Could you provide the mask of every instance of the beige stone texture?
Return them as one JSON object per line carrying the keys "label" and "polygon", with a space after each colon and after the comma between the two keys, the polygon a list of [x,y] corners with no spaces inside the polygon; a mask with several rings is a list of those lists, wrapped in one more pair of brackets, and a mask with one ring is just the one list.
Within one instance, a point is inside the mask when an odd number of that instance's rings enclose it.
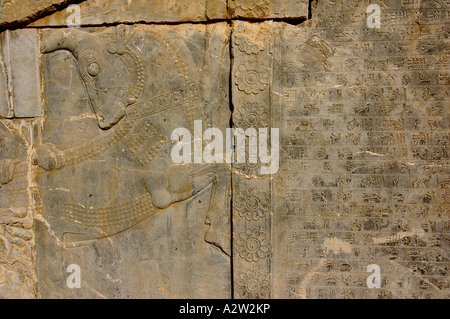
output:
{"label": "beige stone texture", "polygon": [[[105,298],[370,299],[449,299],[450,170],[449,165],[449,86],[450,82],[448,0],[380,0],[375,7],[370,0],[257,0],[127,1],[85,0],[69,11],[67,5],[53,6],[51,1],[19,2],[1,0],[0,35],[0,298]],[[215,142],[231,143],[230,129],[244,133],[245,148],[239,149],[236,137],[233,153],[217,154],[223,163],[208,163],[198,156]],[[191,161],[177,162],[172,153],[181,146]],[[209,141],[202,133],[214,128],[221,130],[223,141],[217,131]],[[4,15],[15,4],[14,16]],[[279,160],[266,161],[279,152]]]}
{"label": "beige stone texture", "polygon": [[[369,28],[367,21],[373,11],[366,12],[369,1],[319,1],[310,20],[297,26],[282,22],[252,23],[236,20],[233,25],[232,96],[235,123],[246,123],[250,126],[280,128],[280,171],[272,176],[260,175],[261,163],[234,164],[233,191],[234,286],[237,298],[360,299],[448,298],[449,290],[447,273],[449,246],[448,155],[449,105],[448,24],[445,4],[428,1],[384,1],[381,5],[381,28]],[[371,288],[369,265],[377,265],[381,271],[379,287]]]}
{"label": "beige stone texture", "polygon": [[237,18],[264,19],[280,19],[284,18],[291,19],[307,19],[309,10],[309,0],[229,0],[229,10],[232,17]]}
{"label": "beige stone texture", "polygon": [[[194,0],[190,1],[168,0],[113,0],[109,1],[99,0],[86,0],[79,4],[81,21],[80,25],[98,25],[114,23],[128,23],[151,22],[161,23],[168,22],[199,22],[204,21],[226,19],[228,15],[227,4],[227,0]],[[65,9],[55,13],[32,23],[31,26],[65,26],[70,19],[74,11]]]}
{"label": "beige stone texture", "polygon": [[5,85],[2,87],[7,89],[7,98],[3,108],[7,110],[4,117],[11,117],[11,113],[17,118],[31,118],[41,116],[41,87],[39,63],[39,56],[38,33],[37,29],[21,29],[12,31],[7,30],[0,37],[2,44],[3,68]]}
{"label": "beige stone texture", "polygon": [[71,0],[2,0],[0,3],[0,26],[14,26],[29,22],[43,15],[53,12],[59,8],[66,6],[77,1]]}

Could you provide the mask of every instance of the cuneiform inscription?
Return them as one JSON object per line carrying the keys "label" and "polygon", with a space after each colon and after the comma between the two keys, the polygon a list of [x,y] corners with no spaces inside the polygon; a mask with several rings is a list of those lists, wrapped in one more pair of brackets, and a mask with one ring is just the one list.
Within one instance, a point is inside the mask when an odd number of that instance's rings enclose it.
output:
{"label": "cuneiform inscription", "polygon": [[[449,295],[449,284],[447,276],[449,237],[449,197],[448,182],[449,168],[448,97],[449,69],[446,39],[448,35],[448,4],[424,3],[409,1],[384,2],[382,24],[379,30],[366,28],[365,3],[334,1],[334,10],[329,3],[318,9],[322,19],[317,28],[309,30],[311,39],[307,41],[299,31],[299,42],[292,39],[294,28],[287,38],[282,31],[278,48],[280,61],[276,76],[281,129],[281,157],[280,176],[272,193],[276,209],[274,253],[281,260],[274,265],[282,283],[278,292],[279,296],[293,298],[441,298]],[[380,289],[370,289],[366,283],[368,277],[367,268],[370,264],[380,265],[382,276]]]}

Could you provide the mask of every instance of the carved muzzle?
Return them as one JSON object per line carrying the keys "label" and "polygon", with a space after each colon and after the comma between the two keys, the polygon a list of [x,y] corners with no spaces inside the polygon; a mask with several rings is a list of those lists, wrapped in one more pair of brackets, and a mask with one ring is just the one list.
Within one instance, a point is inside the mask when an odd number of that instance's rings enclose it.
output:
{"label": "carved muzzle", "polygon": [[109,129],[121,120],[126,115],[126,107],[136,102],[142,92],[144,84],[144,67],[141,59],[127,44],[128,40],[124,36],[123,26],[119,26],[114,37],[94,34],[76,29],[56,30],[48,31],[41,47],[41,53],[48,53],[60,50],[67,50],[72,53],[78,63],[78,69],[86,89],[93,111],[96,115],[99,128]]}

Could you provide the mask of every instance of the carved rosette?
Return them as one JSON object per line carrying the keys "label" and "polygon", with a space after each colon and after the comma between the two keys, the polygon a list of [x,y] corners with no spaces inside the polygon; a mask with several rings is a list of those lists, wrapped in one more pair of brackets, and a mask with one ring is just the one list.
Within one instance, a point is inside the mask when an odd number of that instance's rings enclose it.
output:
{"label": "carved rosette", "polygon": [[[237,298],[262,299],[271,297],[271,270],[272,247],[271,232],[272,212],[270,196],[271,192],[271,182],[270,175],[261,175],[261,167],[267,164],[262,164],[258,155],[256,163],[250,160],[249,137],[246,137],[245,162],[233,164],[233,209],[234,265],[235,272],[234,285]],[[270,88],[272,81],[272,57],[269,45],[271,41],[270,23],[253,24],[242,22],[235,22],[232,42],[233,48],[233,102],[234,106],[233,119],[233,127],[245,129],[254,128],[259,135],[259,129],[266,128],[270,131],[272,127],[272,112],[270,102]],[[244,0],[238,3],[244,4]]]}
{"label": "carved rosette", "polygon": [[270,81],[270,74],[269,70],[266,66],[256,59],[249,59],[244,63],[240,65],[234,74],[235,79],[235,83],[239,90],[243,91],[248,94],[257,94],[261,91],[264,91],[267,87]]}
{"label": "carved rosette", "polygon": [[233,0],[234,9],[236,14],[240,16],[255,17],[260,18],[267,16],[270,10],[270,0]]}
{"label": "carved rosette", "polygon": [[[234,54],[233,73],[233,103],[235,107],[233,114],[233,124],[234,128],[241,128],[245,130],[249,128],[254,128],[257,132],[261,128],[270,128],[271,111],[269,103],[270,99],[270,84],[272,80],[271,55],[270,50],[267,49],[269,43],[265,33],[271,32],[266,28],[256,29],[254,25],[241,23],[235,23],[235,31],[233,34],[233,50]],[[244,163],[235,163],[233,166],[233,172],[249,180],[265,178],[261,173],[261,163],[258,156],[257,162],[255,163],[249,159],[249,139],[247,136],[246,141],[246,149],[240,151],[245,151],[246,159]],[[256,28],[260,28],[262,26],[257,24]]]}
{"label": "carved rosette", "polygon": [[269,127],[270,121],[270,114],[268,109],[265,105],[257,103],[253,103],[249,102],[244,105],[236,111],[233,115],[233,122],[235,127],[246,128],[252,127],[257,128],[265,128]]}
{"label": "carved rosette", "polygon": [[250,271],[240,273],[236,279],[236,290],[239,297],[245,299],[264,299],[268,298],[270,291],[270,283],[266,274],[260,272],[256,270],[248,270]]}
{"label": "carved rosette", "polygon": [[262,191],[257,188],[251,187],[241,191],[238,196],[235,200],[234,206],[237,213],[238,213],[239,217],[244,218],[248,221],[258,221],[264,218],[268,215],[270,208],[270,199],[267,193]]}
{"label": "carved rosette", "polygon": [[271,246],[266,234],[258,229],[248,229],[244,232],[240,233],[238,238],[236,240],[236,250],[241,258],[249,262],[258,262],[265,259],[269,257],[270,251]]}
{"label": "carved rosette", "polygon": [[248,40],[245,35],[239,35],[239,34],[235,36],[234,40],[234,44],[240,51],[245,53],[248,54],[252,54],[257,55],[260,51],[264,51],[266,47],[265,48],[265,43],[263,38],[261,36],[257,36],[256,38],[251,41]]}

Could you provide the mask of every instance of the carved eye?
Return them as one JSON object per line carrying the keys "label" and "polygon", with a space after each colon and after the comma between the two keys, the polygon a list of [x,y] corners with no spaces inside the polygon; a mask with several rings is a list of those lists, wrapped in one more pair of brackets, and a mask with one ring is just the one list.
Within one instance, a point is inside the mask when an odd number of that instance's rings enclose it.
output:
{"label": "carved eye", "polygon": [[87,71],[90,76],[95,77],[100,73],[100,65],[98,63],[94,62],[93,62],[89,64],[87,68]]}

